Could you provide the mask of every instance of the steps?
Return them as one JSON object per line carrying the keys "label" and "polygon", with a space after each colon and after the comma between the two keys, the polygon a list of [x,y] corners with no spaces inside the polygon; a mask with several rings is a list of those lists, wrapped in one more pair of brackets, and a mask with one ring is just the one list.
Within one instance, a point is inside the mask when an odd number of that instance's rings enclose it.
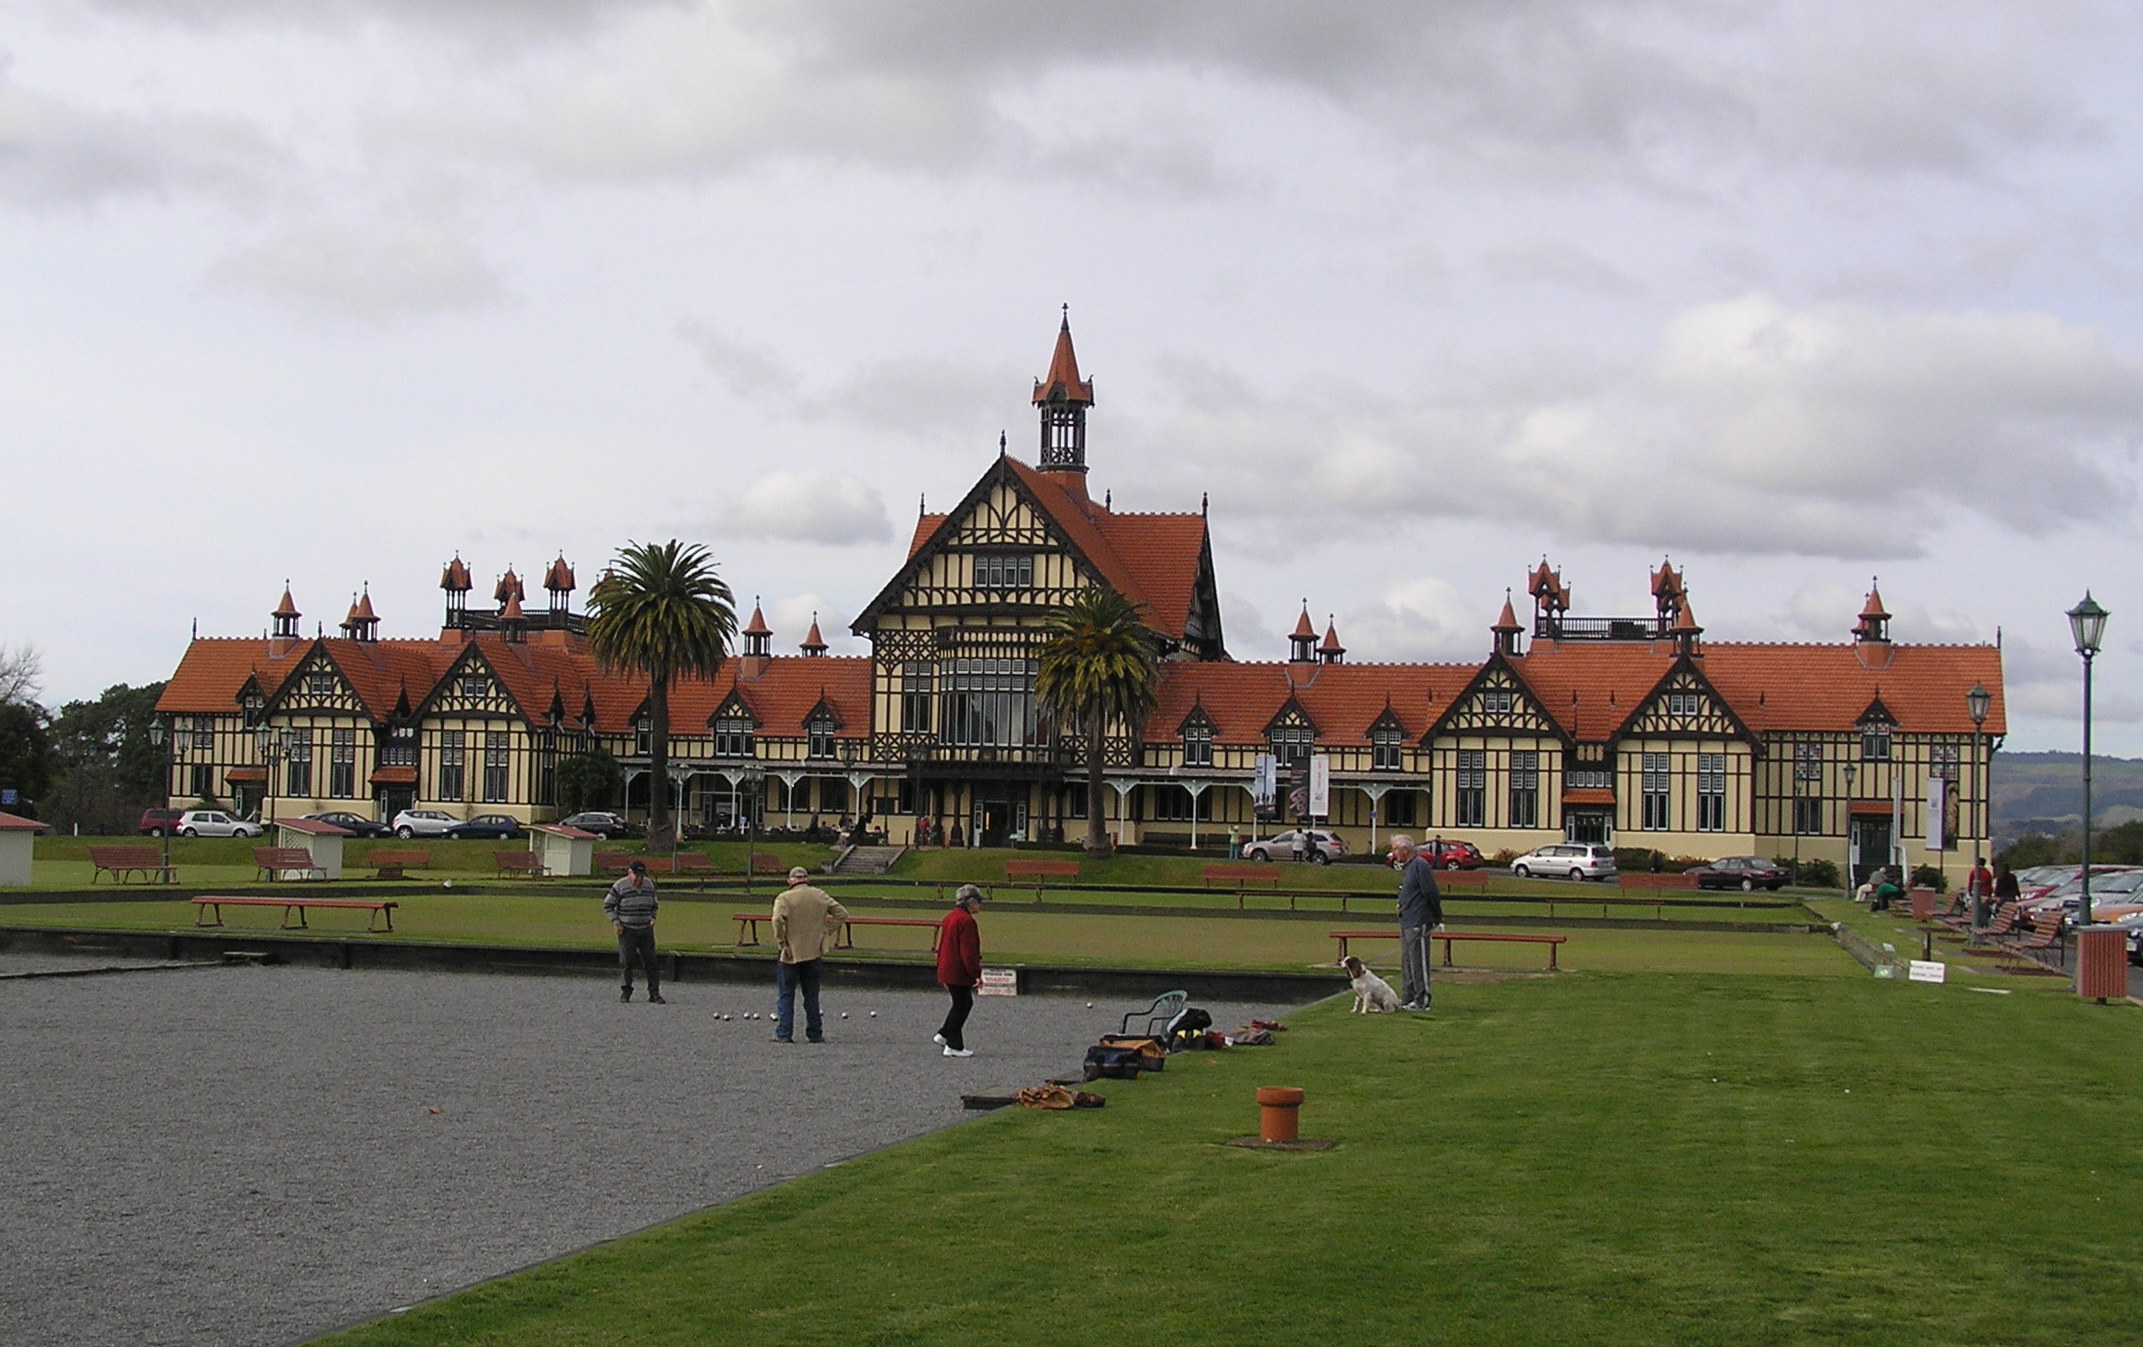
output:
{"label": "steps", "polygon": [[833,866],[833,873],[843,875],[874,875],[886,873],[906,849],[899,846],[855,846],[843,853]]}

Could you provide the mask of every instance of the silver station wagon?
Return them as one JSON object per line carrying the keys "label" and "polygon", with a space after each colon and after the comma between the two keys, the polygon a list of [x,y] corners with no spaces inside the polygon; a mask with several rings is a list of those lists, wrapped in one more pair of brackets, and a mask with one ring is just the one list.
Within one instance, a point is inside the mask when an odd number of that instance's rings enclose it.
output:
{"label": "silver station wagon", "polygon": [[1559,843],[1542,846],[1512,862],[1511,873],[1520,878],[1532,877],[1565,878],[1574,881],[1593,879],[1611,882],[1619,876],[1612,849],[1605,845],[1581,843]]}

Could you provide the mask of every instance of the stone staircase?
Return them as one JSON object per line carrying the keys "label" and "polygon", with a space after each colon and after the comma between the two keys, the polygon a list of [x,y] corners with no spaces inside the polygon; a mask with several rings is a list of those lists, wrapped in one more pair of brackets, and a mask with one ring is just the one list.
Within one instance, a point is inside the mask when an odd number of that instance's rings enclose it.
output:
{"label": "stone staircase", "polygon": [[870,875],[886,873],[906,849],[900,846],[854,846],[845,851],[833,864],[832,873],[844,875]]}

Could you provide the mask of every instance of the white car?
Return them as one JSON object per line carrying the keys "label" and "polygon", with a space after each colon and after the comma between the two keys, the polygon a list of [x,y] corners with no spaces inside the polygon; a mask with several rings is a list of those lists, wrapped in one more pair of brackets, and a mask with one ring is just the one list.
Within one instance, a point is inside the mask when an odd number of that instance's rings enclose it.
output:
{"label": "white car", "polygon": [[184,812],[179,818],[176,830],[185,837],[232,837],[251,838],[263,836],[264,830],[260,824],[235,818],[220,810],[193,810]]}
{"label": "white car", "polygon": [[[1256,863],[1294,860],[1299,830],[1289,830],[1271,838],[1251,841],[1243,844],[1242,857]],[[1323,864],[1345,855],[1344,843],[1336,833],[1310,828],[1309,833],[1315,845],[1310,849],[1308,859],[1314,863]]]}
{"label": "white car", "polygon": [[445,837],[449,828],[460,821],[443,811],[420,809],[407,809],[395,814],[391,825],[396,836],[405,840],[417,837]]}
{"label": "white car", "polygon": [[1611,881],[1618,877],[1618,870],[1611,847],[1602,845],[1579,843],[1561,843],[1542,846],[1512,862],[1511,873],[1520,878],[1538,876],[1582,881],[1588,879]]}

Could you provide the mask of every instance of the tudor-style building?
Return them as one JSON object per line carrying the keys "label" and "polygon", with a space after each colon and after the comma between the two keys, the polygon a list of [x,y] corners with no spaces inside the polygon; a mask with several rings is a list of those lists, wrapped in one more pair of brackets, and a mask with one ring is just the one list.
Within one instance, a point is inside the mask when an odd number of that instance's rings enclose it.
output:
{"label": "tudor-style building", "polygon": [[[1305,604],[1282,661],[1237,660],[1224,643],[1207,512],[1131,513],[1089,490],[1086,430],[1095,388],[1080,372],[1067,320],[1032,398],[1040,437],[1033,466],[1005,445],[955,507],[919,516],[905,562],[852,624],[869,657],[831,657],[815,621],[794,655],[780,655],[758,606],[718,677],[681,683],[670,695],[672,782],[649,781],[645,681],[602,672],[588,652],[570,565],[560,556],[544,572],[549,604],[533,613],[511,567],[496,582],[492,607],[471,610],[472,573],[458,555],[443,568],[445,615],[437,639],[383,640],[368,593],[356,596],[336,638],[304,637],[288,586],[260,640],[196,639],[159,702],[173,729],[172,802],[209,799],[273,817],[355,805],[387,816],[406,806],[555,818],[558,758],[599,743],[627,766],[629,807],[645,808],[650,789],[672,790],[688,819],[719,827],[755,807],[769,827],[867,812],[904,842],[921,816],[977,845],[1078,834],[1093,807],[1124,842],[1211,843],[1232,824],[1261,827],[1251,793],[1260,754],[1290,766],[1322,756],[1331,770],[1330,822],[1359,850],[1394,828],[1465,837],[1491,852],[1565,838],[1647,846],[1670,855],[1756,854],[1880,860],[1901,828],[1915,863],[1923,858],[1931,799],[1949,816],[1942,840],[1962,852],[1985,847],[1989,760],[2005,729],[1999,647],[1898,644],[1874,589],[1846,642],[1813,644],[1705,642],[1681,571],[1664,562],[1651,576],[1654,612],[1640,617],[1574,617],[1569,587],[1545,561],[1529,576],[1530,630],[1506,597],[1477,663],[1350,664],[1333,622],[1320,635]],[[1157,709],[1142,726],[1105,725],[1108,792],[1087,800],[1078,727],[1053,723],[1035,697],[1035,648],[1047,615],[1096,584],[1139,603],[1161,670]],[[1987,691],[1984,723],[1972,723],[1966,694]]]}

